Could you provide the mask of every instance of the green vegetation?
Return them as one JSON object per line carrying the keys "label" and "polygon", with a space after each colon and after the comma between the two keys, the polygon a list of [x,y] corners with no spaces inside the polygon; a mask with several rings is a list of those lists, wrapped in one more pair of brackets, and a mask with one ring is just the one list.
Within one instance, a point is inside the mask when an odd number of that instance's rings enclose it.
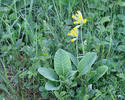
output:
{"label": "green vegetation", "polygon": [[[0,0],[0,100],[125,100],[125,0]],[[78,13],[78,9],[83,16],[78,18],[81,20],[74,20],[74,18]],[[82,17],[84,22],[82,22]]]}

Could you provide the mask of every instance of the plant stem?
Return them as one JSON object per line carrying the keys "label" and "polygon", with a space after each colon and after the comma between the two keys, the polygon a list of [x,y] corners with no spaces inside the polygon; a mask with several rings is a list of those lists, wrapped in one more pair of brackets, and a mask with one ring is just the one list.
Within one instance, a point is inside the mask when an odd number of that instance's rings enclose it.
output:
{"label": "plant stem", "polygon": [[82,25],[81,27],[81,31],[80,34],[81,32],[81,36],[82,48],[82,52],[84,56],[84,43],[82,37]]}
{"label": "plant stem", "polygon": [[76,41],[76,50],[77,58],[77,62],[79,62],[78,57],[78,38]]}

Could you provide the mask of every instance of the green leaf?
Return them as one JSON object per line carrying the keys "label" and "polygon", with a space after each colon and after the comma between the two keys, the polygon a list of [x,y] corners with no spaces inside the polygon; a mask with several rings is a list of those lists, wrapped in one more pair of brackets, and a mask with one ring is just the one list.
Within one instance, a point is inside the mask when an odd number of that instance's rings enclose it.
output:
{"label": "green leaf", "polygon": [[1,90],[7,93],[8,94],[10,94],[5,86],[6,85],[0,84],[0,90]]}
{"label": "green leaf", "polygon": [[82,60],[79,62],[78,67],[78,71],[80,76],[86,74],[90,71],[92,64],[94,64],[95,61],[97,57],[96,53],[92,52],[87,52],[89,53],[85,54],[85,56],[83,56]]}
{"label": "green leaf", "polygon": [[67,52],[67,56],[68,55],[75,66],[78,66],[78,62],[76,57],[74,57],[71,53]]}
{"label": "green leaf", "polygon": [[117,74],[118,77],[124,80],[125,80],[125,73],[124,73]]}
{"label": "green leaf", "polygon": [[66,51],[65,51],[61,49],[59,49],[56,53],[54,59],[54,66],[56,73],[60,76],[64,76],[64,77],[72,71],[71,63],[70,58],[67,54]]}
{"label": "green leaf", "polygon": [[60,86],[57,82],[48,81],[45,85],[45,89],[48,90],[59,90]]}
{"label": "green leaf", "polygon": [[99,67],[95,70],[96,72],[96,74],[90,78],[89,83],[93,83],[99,80],[99,78],[100,78],[107,72],[108,68],[108,67],[104,65],[100,67]]}
{"label": "green leaf", "polygon": [[86,76],[86,80],[88,81],[93,77],[96,75],[96,71],[90,71]]}
{"label": "green leaf", "polygon": [[38,72],[46,78],[52,81],[58,81],[58,76],[54,71],[53,69],[49,68],[40,68],[39,67]]}
{"label": "green leaf", "polygon": [[101,20],[102,25],[103,23],[111,21],[110,20],[110,16],[106,16],[105,18],[104,16]]}
{"label": "green leaf", "polygon": [[125,52],[125,45],[119,45],[118,48],[119,51]]}
{"label": "green leaf", "polygon": [[125,2],[119,2],[118,5],[124,7],[125,6]]}
{"label": "green leaf", "polygon": [[62,97],[67,93],[66,91],[62,91],[60,94],[61,98]]}
{"label": "green leaf", "polygon": [[119,14],[117,15],[118,19],[119,19],[123,21],[125,20],[125,16],[123,14]]}

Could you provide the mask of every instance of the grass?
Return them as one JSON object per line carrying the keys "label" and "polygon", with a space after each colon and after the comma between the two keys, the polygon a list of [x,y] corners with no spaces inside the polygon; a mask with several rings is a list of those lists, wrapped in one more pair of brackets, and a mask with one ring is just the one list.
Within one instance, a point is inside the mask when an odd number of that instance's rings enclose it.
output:
{"label": "grass", "polygon": [[[0,100],[18,100],[40,100],[47,99],[51,100],[56,98],[53,92],[47,91],[44,87],[46,79],[41,76],[37,71],[39,67],[49,67],[53,68],[53,61],[55,53],[59,48],[61,48],[71,53],[79,59],[87,52],[92,52],[90,51],[97,52],[98,58],[93,68],[94,70],[99,65],[103,64],[107,65],[109,69],[107,73],[96,83],[92,84],[92,90],[89,94],[90,100],[125,100],[125,58],[125,9],[125,4],[124,0],[62,0],[0,0]],[[69,42],[71,38],[66,35],[72,27],[72,14],[78,10],[80,10],[85,18],[89,21],[84,25],[81,31],[81,38],[79,38],[77,43],[78,49],[76,49],[76,44]],[[79,41],[81,40],[86,41],[86,45],[84,45]],[[84,47],[84,53],[83,52]]]}

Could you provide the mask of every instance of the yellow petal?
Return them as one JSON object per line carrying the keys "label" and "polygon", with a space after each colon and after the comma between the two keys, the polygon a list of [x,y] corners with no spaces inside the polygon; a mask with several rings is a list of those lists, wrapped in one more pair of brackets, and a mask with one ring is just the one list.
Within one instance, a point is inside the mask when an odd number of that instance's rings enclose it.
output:
{"label": "yellow petal", "polygon": [[70,42],[73,42],[77,39],[75,38],[74,38],[70,40],[72,41]]}
{"label": "yellow petal", "polygon": [[73,24],[76,24],[76,21],[74,21]]}
{"label": "yellow petal", "polygon": [[71,34],[75,33],[73,32],[75,31],[71,30]]}
{"label": "yellow petal", "polygon": [[70,36],[72,34],[69,33],[66,35]]}
{"label": "yellow petal", "polygon": [[77,14],[78,13],[81,11],[77,10]]}
{"label": "yellow petal", "polygon": [[76,17],[74,16],[76,15],[72,15],[72,18]]}
{"label": "yellow petal", "polygon": [[82,16],[79,16],[79,19],[82,19]]}
{"label": "yellow petal", "polygon": [[75,30],[77,30],[77,27],[72,28]]}
{"label": "yellow petal", "polygon": [[78,25],[80,22],[80,20],[77,20]]}
{"label": "yellow petal", "polygon": [[84,19],[83,22],[86,23],[87,23],[87,19]]}
{"label": "yellow petal", "polygon": [[77,33],[74,33],[74,36],[77,37]]}
{"label": "yellow petal", "polygon": [[75,14],[75,16],[78,16],[78,14]]}

